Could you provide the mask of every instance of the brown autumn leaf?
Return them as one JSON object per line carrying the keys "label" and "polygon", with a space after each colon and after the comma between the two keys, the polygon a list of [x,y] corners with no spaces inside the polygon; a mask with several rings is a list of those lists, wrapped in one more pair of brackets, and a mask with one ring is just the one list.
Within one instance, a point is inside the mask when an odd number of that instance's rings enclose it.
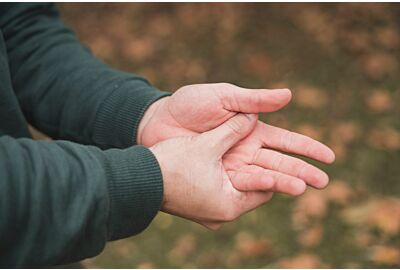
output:
{"label": "brown autumn leaf", "polygon": [[301,228],[305,225],[309,223],[311,219],[317,219],[321,218],[326,215],[327,209],[327,199],[322,192],[316,190],[308,189],[305,194],[298,198],[294,207],[292,215],[292,219],[293,225],[297,228]]}
{"label": "brown autumn leaf", "polygon": [[156,41],[152,39],[148,38],[140,38],[142,39],[134,38],[136,39],[131,39],[124,43],[122,49],[123,56],[132,61],[143,61],[147,59],[152,55],[155,53],[156,47],[155,45]]}
{"label": "brown autumn leaf", "polygon": [[364,72],[368,77],[372,79],[377,80],[381,79],[390,74],[394,74],[398,67],[398,62],[395,56],[389,53],[379,52],[369,54],[362,58],[362,62],[361,64]]}
{"label": "brown autumn leaf", "polygon": [[349,121],[344,121],[338,123],[333,126],[333,130],[336,131],[332,133],[332,140],[334,140],[342,142],[347,144],[355,140],[360,136],[361,132],[359,125],[353,122]]}
{"label": "brown autumn leaf", "polygon": [[331,181],[331,182],[328,186],[323,192],[327,196],[328,200],[341,205],[347,205],[353,195],[354,191],[351,188],[346,182],[339,180],[333,180],[335,181]]}
{"label": "brown autumn leaf", "polygon": [[396,49],[399,47],[400,43],[400,36],[397,27],[386,27],[384,28],[378,28],[375,32],[375,38],[378,44],[387,49]]}
{"label": "brown autumn leaf", "polygon": [[375,241],[376,241],[375,237],[371,234],[369,230],[365,229],[360,229],[356,231],[355,240],[355,242],[359,245],[357,246],[364,247],[369,246]]}
{"label": "brown autumn leaf", "polygon": [[268,240],[264,239],[258,239],[254,237],[251,233],[244,231],[237,233],[235,247],[236,249],[239,253],[242,258],[251,258],[268,255],[267,254],[271,252],[271,246]]}
{"label": "brown autumn leaf", "polygon": [[298,241],[303,247],[307,247],[308,248],[317,246],[321,241],[322,240],[323,232],[323,228],[321,224],[315,224],[306,228],[304,231],[300,232],[298,237]]}
{"label": "brown autumn leaf", "polygon": [[399,247],[387,246],[379,245],[381,246],[373,246],[372,251],[371,260],[376,263],[380,265],[391,266],[400,266],[400,249]]}
{"label": "brown autumn leaf", "polygon": [[373,206],[373,211],[368,218],[368,222],[373,225],[374,225],[387,234],[392,235],[396,235],[400,234],[400,199],[383,199],[375,202]]}
{"label": "brown autumn leaf", "polygon": [[371,36],[368,32],[364,31],[345,31],[342,38],[343,40],[343,44],[350,50],[354,52],[363,52],[368,51],[371,47]]}
{"label": "brown autumn leaf", "polygon": [[386,90],[382,90],[378,89],[379,90],[374,90],[371,94],[367,95],[366,99],[366,103],[368,107],[372,112],[379,113],[386,112],[390,110],[393,106],[392,101],[392,99],[390,95]]}
{"label": "brown autumn leaf", "polygon": [[385,128],[375,128],[371,130],[368,134],[367,141],[369,144],[375,148],[385,150],[399,150],[400,148],[400,132],[392,128],[388,127],[383,127]]}
{"label": "brown autumn leaf", "polygon": [[178,262],[183,263],[187,258],[190,255],[196,250],[197,246],[197,242],[193,234],[184,234],[178,239],[176,241],[173,248],[168,254],[168,259],[174,263]]}
{"label": "brown autumn leaf", "polygon": [[241,67],[243,71],[249,74],[251,74],[261,78],[265,77],[269,74],[271,67],[271,62],[268,56],[264,53],[261,53],[254,52],[250,53],[244,54],[241,60]]}
{"label": "brown autumn leaf", "polygon": [[157,267],[154,264],[154,263],[146,261],[144,262],[142,262],[137,265],[137,268],[140,269],[153,269]]}
{"label": "brown autumn leaf", "polygon": [[309,253],[303,253],[291,258],[281,259],[283,260],[278,261],[277,266],[278,264],[278,268],[285,268],[294,269],[303,268],[307,269],[316,268],[327,268],[327,265],[322,262],[321,261],[316,255]]}
{"label": "brown autumn leaf", "polygon": [[372,228],[377,228],[384,233],[388,235],[396,235],[400,234],[400,199],[390,198],[382,198],[378,199],[372,199],[361,204],[347,208],[342,212],[342,216],[346,222],[354,225],[363,227],[368,226]]}
{"label": "brown autumn leaf", "polygon": [[172,32],[173,28],[173,26],[171,22],[171,18],[165,15],[159,14],[155,16],[154,16],[149,20],[147,21],[148,27],[148,33],[152,33],[151,34],[159,37],[163,37],[167,36]]}
{"label": "brown autumn leaf", "polygon": [[302,107],[315,109],[319,109],[323,107],[327,104],[328,98],[325,92],[317,88],[308,86],[300,86],[300,87],[295,88],[293,97],[294,101],[298,106]]}
{"label": "brown autumn leaf", "polygon": [[322,46],[329,48],[335,44],[335,40],[337,35],[337,31],[335,21],[330,18],[329,14],[323,11],[323,9],[315,6],[306,6],[308,7],[296,10],[296,15],[294,16],[295,22],[298,25],[306,32],[308,33]]}
{"label": "brown autumn leaf", "polygon": [[90,47],[94,54],[99,57],[105,59],[109,59],[113,58],[115,51],[115,47],[113,42],[109,37],[105,36],[97,36],[94,40],[90,42]]}

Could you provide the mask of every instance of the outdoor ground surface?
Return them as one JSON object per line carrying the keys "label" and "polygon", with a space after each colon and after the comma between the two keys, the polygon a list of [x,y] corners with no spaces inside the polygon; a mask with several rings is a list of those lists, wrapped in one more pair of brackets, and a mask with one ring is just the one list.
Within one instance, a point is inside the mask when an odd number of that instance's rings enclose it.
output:
{"label": "outdoor ground surface", "polygon": [[324,191],[309,190],[299,199],[276,195],[270,203],[216,232],[206,230],[198,225],[161,213],[146,231],[137,236],[108,244],[100,256],[83,262],[85,267],[142,267],[213,268],[218,267],[253,268],[288,267],[353,267],[400,267],[400,53],[400,4],[229,4],[60,4],[64,20],[75,30],[82,41],[99,57],[116,68],[141,74],[160,89],[173,91],[186,84],[213,82],[228,82],[251,88],[289,87],[295,95],[291,104],[280,112],[260,116],[263,121],[310,135],[333,147],[337,155],[337,161],[331,166],[320,165],[331,177],[331,185]]}

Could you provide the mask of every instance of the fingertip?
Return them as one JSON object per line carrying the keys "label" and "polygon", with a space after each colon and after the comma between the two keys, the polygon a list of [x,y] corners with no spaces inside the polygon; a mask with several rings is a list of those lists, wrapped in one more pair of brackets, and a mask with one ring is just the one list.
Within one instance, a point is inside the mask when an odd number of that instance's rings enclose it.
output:
{"label": "fingertip", "polygon": [[304,181],[298,180],[293,180],[290,184],[292,191],[291,189],[291,194],[294,196],[299,196],[303,194],[305,192],[306,188],[306,183]]}
{"label": "fingertip", "polygon": [[329,183],[329,176],[324,172],[321,173],[323,174],[319,173],[313,177],[316,179],[314,186],[313,184],[313,186],[318,189],[322,189],[326,188]]}
{"label": "fingertip", "polygon": [[276,98],[281,99],[283,101],[289,102],[290,101],[292,97],[292,93],[290,89],[286,88],[281,88],[283,89],[276,89],[268,90],[274,92]]}
{"label": "fingertip", "polygon": [[282,89],[282,90],[285,94],[289,102],[292,98],[292,93],[290,89],[286,88]]}
{"label": "fingertip", "polygon": [[332,149],[328,148],[326,159],[326,163],[328,164],[332,164],[335,160],[336,158],[335,154]]}

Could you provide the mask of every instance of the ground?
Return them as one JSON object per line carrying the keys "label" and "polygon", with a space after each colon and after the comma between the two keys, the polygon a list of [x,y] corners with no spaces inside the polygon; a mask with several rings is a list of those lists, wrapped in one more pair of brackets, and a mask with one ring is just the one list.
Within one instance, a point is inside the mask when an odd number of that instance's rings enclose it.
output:
{"label": "ground", "polygon": [[309,189],[303,197],[295,198],[277,195],[268,204],[214,233],[184,220],[160,213],[148,229],[140,235],[108,244],[101,255],[83,262],[85,267],[142,268],[157,267],[216,268],[233,267],[237,268],[348,267],[383,267],[400,268],[400,75],[400,18],[400,5],[396,4],[134,4],[60,4],[62,16],[87,46],[99,57],[114,67],[143,75],[161,90],[173,91],[186,84],[213,82],[228,82],[251,88],[289,87],[295,95],[290,105],[279,112],[260,116],[263,121],[307,134],[331,146],[337,154],[337,161],[331,166],[317,165],[327,171],[331,179],[329,187],[323,191]]}

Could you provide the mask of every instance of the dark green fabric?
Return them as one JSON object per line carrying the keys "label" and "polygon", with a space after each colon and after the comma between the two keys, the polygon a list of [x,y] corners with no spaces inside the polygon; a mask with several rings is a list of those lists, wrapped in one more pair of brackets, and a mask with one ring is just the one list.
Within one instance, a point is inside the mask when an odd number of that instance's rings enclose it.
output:
{"label": "dark green fabric", "polygon": [[[156,100],[168,94],[153,88],[144,78],[114,70],[95,58],[77,41],[75,36],[61,21],[53,4],[2,4],[0,6],[0,233],[0,267],[40,267],[72,262],[99,254],[108,240],[120,239],[138,233],[147,227],[158,211],[162,201],[163,188],[162,177],[157,161],[151,151],[142,146],[135,146],[138,124],[148,106]],[[53,137],[57,141],[35,141],[31,139],[27,126],[28,122]]]}

